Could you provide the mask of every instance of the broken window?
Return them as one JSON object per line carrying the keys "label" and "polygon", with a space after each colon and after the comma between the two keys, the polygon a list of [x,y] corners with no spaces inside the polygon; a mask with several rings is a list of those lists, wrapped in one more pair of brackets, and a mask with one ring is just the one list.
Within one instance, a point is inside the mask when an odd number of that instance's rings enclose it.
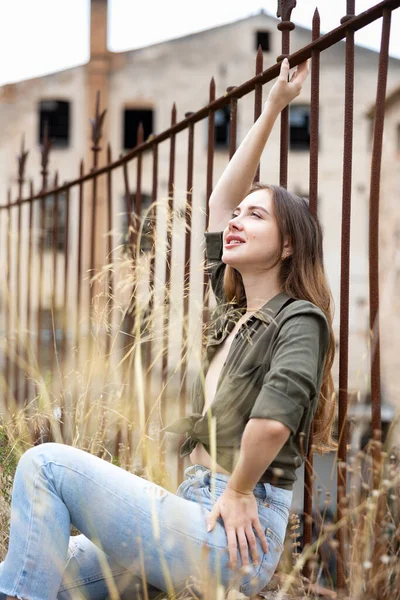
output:
{"label": "broken window", "polygon": [[142,140],[146,141],[149,136],[153,133],[154,118],[153,109],[136,109],[126,108],[124,111],[124,117],[123,146],[125,150],[133,149],[137,144],[137,131],[140,123],[142,123],[144,136]]}
{"label": "broken window", "polygon": [[70,139],[70,102],[57,100],[42,100],[39,104],[39,144],[42,145],[43,143],[45,129],[47,123],[48,137],[52,143],[52,147],[61,148],[69,147]]}
{"label": "broken window", "polygon": [[256,52],[258,49],[260,45],[261,47],[263,52],[269,52],[270,50],[270,32],[268,31],[262,30],[264,31],[257,31],[256,34]]}
{"label": "broken window", "polygon": [[215,148],[229,148],[230,120],[230,106],[226,106],[215,112],[215,123],[214,127],[215,135]]}
{"label": "broken window", "polygon": [[295,104],[290,106],[289,111],[290,139],[290,150],[309,150],[310,146],[310,105],[299,105]]}

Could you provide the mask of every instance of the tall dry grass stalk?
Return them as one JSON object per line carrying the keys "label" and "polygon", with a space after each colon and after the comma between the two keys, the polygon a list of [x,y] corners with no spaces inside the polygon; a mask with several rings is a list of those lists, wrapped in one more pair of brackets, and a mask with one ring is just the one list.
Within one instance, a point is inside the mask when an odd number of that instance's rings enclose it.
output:
{"label": "tall dry grass stalk", "polygon": [[[144,219],[139,224],[134,248],[128,246],[125,238],[113,252],[113,260],[90,280],[96,291],[92,306],[82,312],[78,338],[74,329],[68,339],[68,353],[62,358],[56,342],[51,351],[55,353],[54,370],[41,363],[34,343],[36,332],[29,333],[18,327],[19,315],[14,313],[16,343],[11,345],[3,340],[1,349],[16,365],[22,382],[28,376],[30,396],[22,402],[16,398],[11,383],[5,379],[5,371],[1,372],[0,424],[0,561],[7,552],[10,496],[13,475],[18,458],[26,449],[36,443],[51,440],[79,447],[174,491],[178,483],[177,442],[162,438],[160,428],[188,408],[188,390],[193,375],[200,366],[203,331],[202,324],[202,285],[196,299],[190,289],[179,288],[174,281],[176,269],[181,272],[184,265],[171,263],[172,281],[169,297],[164,300],[165,282],[163,278],[166,255],[153,247],[152,254],[142,255],[140,248]],[[395,449],[385,448],[379,468],[381,486],[374,490],[370,473],[371,453],[369,448],[360,452],[349,466],[349,477],[353,482],[346,501],[345,517],[341,523],[331,523],[327,517],[327,505],[316,513],[318,537],[311,547],[301,549],[299,518],[293,514],[288,529],[287,543],[278,570],[269,587],[269,597],[278,599],[317,597],[323,586],[335,589],[334,565],[337,548],[335,533],[338,527],[345,527],[347,535],[347,554],[348,592],[343,596],[352,600],[378,598],[385,600],[400,598],[400,570],[399,566],[400,514],[398,456]],[[209,579],[203,596],[208,600],[225,597],[220,582]],[[183,243],[187,229],[182,224],[180,231],[170,220],[167,224],[175,246]],[[152,259],[156,260],[156,276],[153,288],[149,287],[149,270]],[[182,298],[189,293],[191,301],[190,314],[182,315]],[[211,455],[215,463],[215,420],[209,419],[212,434]],[[192,281],[203,277],[201,262],[192,267]],[[119,598],[110,573],[106,573],[112,598]],[[305,580],[302,569],[307,560],[312,578]],[[162,368],[164,352],[168,352],[167,370]],[[174,596],[170,576],[166,573],[170,595]],[[187,588],[186,597],[196,598],[192,588]],[[76,315],[64,313],[73,323]],[[113,281],[113,295],[109,292],[111,276]],[[182,364],[186,365],[186,372],[181,375]],[[317,491],[315,505],[320,505]],[[53,322],[53,339],[57,326]],[[188,384],[182,388],[182,377]]]}

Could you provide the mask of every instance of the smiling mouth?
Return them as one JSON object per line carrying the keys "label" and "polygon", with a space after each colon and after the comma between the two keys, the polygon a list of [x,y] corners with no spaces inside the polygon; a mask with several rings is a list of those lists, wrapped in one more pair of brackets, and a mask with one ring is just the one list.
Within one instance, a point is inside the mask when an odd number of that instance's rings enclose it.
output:
{"label": "smiling mouth", "polygon": [[226,243],[225,244],[225,248],[229,248],[234,246],[238,246],[243,244],[246,242],[242,241],[236,240],[232,240]]}

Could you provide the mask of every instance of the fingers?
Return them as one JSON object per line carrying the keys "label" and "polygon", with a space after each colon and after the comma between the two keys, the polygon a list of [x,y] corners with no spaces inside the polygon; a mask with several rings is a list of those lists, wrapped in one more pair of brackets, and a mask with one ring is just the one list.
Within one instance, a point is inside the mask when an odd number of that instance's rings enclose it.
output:
{"label": "fingers", "polygon": [[262,527],[260,522],[258,519],[253,522],[253,526],[260,541],[263,550],[265,554],[266,553],[268,552],[268,544],[263,527]]}
{"label": "fingers", "polygon": [[[309,58],[307,60],[301,63],[297,66],[295,70],[292,74],[289,81],[291,82],[295,82],[301,86],[304,82],[309,72]],[[290,69],[290,65],[288,59],[286,58],[282,61],[279,78],[287,82],[289,74]]]}
{"label": "fingers", "polygon": [[239,544],[240,554],[241,556],[242,566],[248,566],[249,564],[248,542],[245,533],[244,529],[239,529],[237,532],[237,537]]}
{"label": "fingers", "polygon": [[288,79],[289,72],[290,68],[289,62],[287,58],[284,58],[281,64],[280,73],[279,78],[282,80],[287,81]]}
{"label": "fingers", "polygon": [[304,62],[299,64],[295,73],[296,84],[297,83],[301,85],[302,85],[307,77],[309,72],[309,60],[304,61]]}
{"label": "fingers", "polygon": [[248,527],[245,532],[250,550],[252,561],[254,565],[258,565],[259,564],[259,560],[256,542],[256,538],[253,531],[252,527]]}
{"label": "fingers", "polygon": [[210,532],[215,526],[215,524],[220,515],[220,511],[217,502],[208,516],[206,520],[206,524],[207,532]]}
{"label": "fingers", "polygon": [[226,529],[227,538],[230,563],[232,569],[237,569],[237,550],[236,531],[231,528]]}

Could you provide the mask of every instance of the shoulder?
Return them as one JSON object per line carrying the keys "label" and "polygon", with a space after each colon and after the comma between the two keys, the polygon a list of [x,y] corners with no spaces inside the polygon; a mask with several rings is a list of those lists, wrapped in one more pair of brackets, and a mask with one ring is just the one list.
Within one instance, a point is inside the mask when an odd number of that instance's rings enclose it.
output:
{"label": "shoulder", "polygon": [[284,308],[278,316],[277,323],[277,328],[276,335],[279,337],[290,337],[297,338],[301,332],[313,333],[328,345],[329,342],[330,330],[327,318],[322,310],[310,301],[297,299]]}

